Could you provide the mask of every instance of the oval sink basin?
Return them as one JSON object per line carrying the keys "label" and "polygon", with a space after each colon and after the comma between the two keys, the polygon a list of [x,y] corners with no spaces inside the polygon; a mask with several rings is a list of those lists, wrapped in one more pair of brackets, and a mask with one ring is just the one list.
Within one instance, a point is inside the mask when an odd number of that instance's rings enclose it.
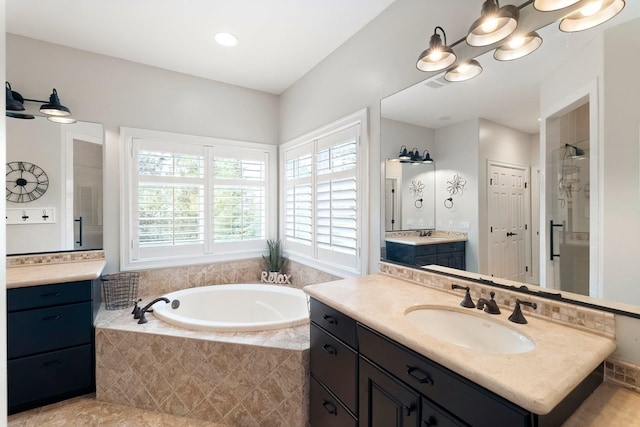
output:
{"label": "oval sink basin", "polygon": [[441,307],[417,307],[409,309],[405,314],[406,318],[423,332],[443,341],[473,350],[491,353],[510,354],[524,353],[535,349],[533,341],[516,330],[488,317],[485,313],[463,312]]}

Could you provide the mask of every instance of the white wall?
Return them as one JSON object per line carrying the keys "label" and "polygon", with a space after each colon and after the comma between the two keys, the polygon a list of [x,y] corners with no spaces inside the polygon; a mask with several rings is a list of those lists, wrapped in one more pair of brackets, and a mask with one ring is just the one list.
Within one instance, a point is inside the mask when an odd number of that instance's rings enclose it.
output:
{"label": "white wall", "polygon": [[108,262],[106,271],[117,271],[119,262],[119,185],[120,151],[119,128],[125,126],[272,144],[279,142],[278,121],[278,96],[169,71],[18,36],[7,34],[6,76],[13,88],[27,98],[47,97],[55,86],[63,104],[69,107],[76,119],[104,123],[105,134],[104,245]]}
{"label": "white wall", "polygon": [[377,271],[377,262],[380,256],[379,245],[381,234],[381,189],[380,118],[380,102],[382,98],[425,79],[427,75],[417,70],[415,66],[418,55],[427,47],[433,28],[455,15],[458,19],[446,28],[447,34],[455,35],[466,33],[469,23],[476,19],[477,10],[469,7],[467,1],[413,0],[397,0],[382,13],[281,95],[280,133],[282,141],[287,141],[365,107],[369,107],[369,159],[370,207],[380,206],[380,209],[370,209],[369,215],[370,229],[370,271]]}
{"label": "white wall", "polygon": [[503,162],[527,167],[531,166],[531,136],[526,133],[507,127],[498,124],[485,119],[480,119],[479,138],[478,173],[478,186],[479,202],[478,206],[479,216],[478,222],[479,226],[479,272],[487,274],[489,270],[488,263],[489,232],[488,211],[487,165],[489,161]]}
{"label": "white wall", "polygon": [[[479,242],[479,221],[478,204],[479,200],[478,167],[479,146],[478,142],[479,134],[479,120],[476,119],[440,128],[435,131],[435,146],[432,154],[437,164],[436,185],[436,226],[437,230],[468,232],[468,240],[466,244],[466,270],[478,272],[481,248]],[[455,173],[466,180],[463,194],[451,196],[447,190],[447,182],[453,178]],[[453,197],[453,207],[448,209],[444,205],[444,200]],[[464,222],[469,222],[469,228],[464,227]]]}

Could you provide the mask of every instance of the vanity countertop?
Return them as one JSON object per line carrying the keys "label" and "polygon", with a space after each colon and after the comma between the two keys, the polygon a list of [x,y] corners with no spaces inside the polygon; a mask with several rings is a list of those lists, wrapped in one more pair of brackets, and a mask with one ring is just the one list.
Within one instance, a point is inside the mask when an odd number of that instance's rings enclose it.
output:
{"label": "vanity countertop", "polygon": [[6,269],[6,280],[8,289],[41,285],[70,282],[95,279],[99,277],[103,270],[106,264],[106,259],[96,259],[70,262],[39,264],[35,265],[9,266]]}
{"label": "vanity countertop", "polygon": [[547,321],[525,314],[530,323],[523,325],[515,324],[507,320],[511,310],[503,310],[501,315],[491,315],[472,309],[468,309],[510,326],[533,340],[537,347],[529,352],[517,354],[498,354],[476,351],[448,343],[429,336],[405,318],[405,311],[411,307],[427,305],[447,306],[457,310],[464,293],[456,295],[380,274],[372,275],[308,286],[303,289],[311,296],[415,351],[488,389],[508,400],[536,414],[547,414],[592,371],[616,349],[615,340]]}
{"label": "vanity countertop", "polygon": [[468,240],[466,236],[420,236],[415,235],[411,236],[403,236],[389,237],[385,238],[385,241],[390,242],[402,244],[418,246],[425,245],[459,242],[463,242]]}

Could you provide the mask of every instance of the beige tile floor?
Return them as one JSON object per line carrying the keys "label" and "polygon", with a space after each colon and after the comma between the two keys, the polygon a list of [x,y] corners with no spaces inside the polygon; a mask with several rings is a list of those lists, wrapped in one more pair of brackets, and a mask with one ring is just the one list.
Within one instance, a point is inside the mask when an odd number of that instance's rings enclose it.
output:
{"label": "beige tile floor", "polygon": [[86,395],[9,416],[8,421],[8,427],[46,427],[51,426],[70,427],[75,426],[79,427],[98,426],[102,427],[111,426],[125,427],[129,426],[144,427],[166,426],[171,427],[229,427],[221,424],[160,413],[96,401],[94,395]]}

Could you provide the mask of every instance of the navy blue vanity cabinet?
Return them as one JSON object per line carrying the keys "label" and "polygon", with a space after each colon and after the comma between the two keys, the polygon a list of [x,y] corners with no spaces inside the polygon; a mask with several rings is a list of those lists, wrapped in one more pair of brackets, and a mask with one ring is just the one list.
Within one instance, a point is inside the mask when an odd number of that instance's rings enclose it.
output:
{"label": "navy blue vanity cabinet", "polygon": [[310,328],[310,406],[309,411],[311,427],[358,427],[357,413],[358,409],[357,398],[358,358],[355,320],[314,299],[311,299],[310,306],[311,311],[310,316],[311,321]]}
{"label": "navy blue vanity cabinet", "polygon": [[466,268],[465,255],[465,242],[455,242],[437,243],[422,245],[413,245],[394,242],[386,241],[386,256],[388,260],[416,266],[437,265],[463,270]]}
{"label": "navy blue vanity cabinet", "polygon": [[76,282],[8,289],[7,296],[8,396],[9,413],[13,413],[83,394],[95,392],[94,311],[94,287],[91,280]]}

